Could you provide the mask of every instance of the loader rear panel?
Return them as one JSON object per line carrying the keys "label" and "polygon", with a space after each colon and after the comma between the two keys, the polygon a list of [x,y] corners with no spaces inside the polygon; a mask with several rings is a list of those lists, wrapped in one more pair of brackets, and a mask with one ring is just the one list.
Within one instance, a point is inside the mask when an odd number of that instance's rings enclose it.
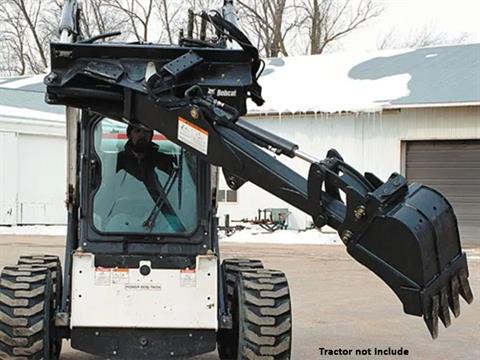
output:
{"label": "loader rear panel", "polygon": [[135,329],[113,328],[73,328],[71,344],[73,348],[86,352],[107,358],[124,359],[130,359],[155,360],[167,358],[184,358],[209,352],[215,350],[216,346],[216,332],[212,330],[170,329]]}
{"label": "loader rear panel", "polygon": [[159,269],[153,267],[151,261],[141,261],[136,268],[108,267],[95,266],[95,255],[88,253],[78,252],[73,255],[72,290],[72,305],[71,328],[85,328],[110,328],[199,329],[216,330],[218,326],[217,279],[217,256],[198,255],[195,268]]}

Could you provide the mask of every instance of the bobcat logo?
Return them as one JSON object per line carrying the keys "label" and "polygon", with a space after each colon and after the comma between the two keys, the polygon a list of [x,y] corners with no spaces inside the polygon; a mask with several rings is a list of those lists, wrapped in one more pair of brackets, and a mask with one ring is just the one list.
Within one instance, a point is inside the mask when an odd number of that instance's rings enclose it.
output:
{"label": "bobcat logo", "polygon": [[217,91],[217,96],[222,97],[233,97],[237,96],[237,90],[229,90],[223,89],[225,90],[219,89]]}
{"label": "bobcat logo", "polygon": [[208,92],[207,90],[208,95],[212,96],[223,97],[236,97],[237,95],[237,90],[220,89],[208,88]]}

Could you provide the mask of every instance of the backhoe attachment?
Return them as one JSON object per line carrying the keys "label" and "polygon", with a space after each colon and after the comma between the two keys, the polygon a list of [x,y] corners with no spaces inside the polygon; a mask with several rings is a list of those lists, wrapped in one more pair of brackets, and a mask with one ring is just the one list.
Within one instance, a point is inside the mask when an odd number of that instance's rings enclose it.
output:
{"label": "backhoe attachment", "polygon": [[[327,193],[340,200],[339,189],[346,194],[346,210],[344,219],[338,227],[338,231],[350,255],[375,273],[392,289],[403,304],[404,311],[409,314],[422,316],[433,338],[438,337],[438,318],[447,328],[451,323],[449,307],[456,318],[460,315],[459,294],[468,304],[474,300],[468,281],[468,271],[466,255],[462,253],[456,217],[450,204],[438,191],[420,184],[408,185],[404,177],[394,173],[385,184],[371,174],[361,175],[347,165],[335,154],[329,154],[335,156],[312,166],[309,186],[313,191],[324,181]],[[316,180],[312,171],[320,174]]]}
{"label": "backhoe attachment", "polygon": [[[223,168],[228,185],[235,190],[248,180],[311,215],[317,228],[327,225],[337,229],[351,256],[378,275],[393,291],[400,300],[406,313],[423,317],[433,338],[438,336],[438,318],[446,327],[450,325],[450,309],[456,318],[460,314],[459,295],[469,303],[474,299],[469,285],[466,257],[461,249],[457,221],[452,207],[439,192],[421,184],[409,184],[400,174],[394,174],[384,183],[369,172],[363,175],[344,162],[339,153],[332,149],[323,160],[302,152],[296,144],[268,132],[241,118],[246,112],[247,96],[260,105],[263,101],[258,80],[262,66],[257,51],[237,28],[217,15],[202,14],[202,18],[212,23],[224,39],[229,37],[241,44],[242,50],[224,49],[216,43],[183,39],[188,46],[163,46],[147,44],[89,43],[51,44],[52,73],[45,78],[47,103],[76,107],[129,123],[140,123],[162,133],[168,138],[205,161]],[[270,154],[298,157],[310,163],[308,178],[302,177]]]}

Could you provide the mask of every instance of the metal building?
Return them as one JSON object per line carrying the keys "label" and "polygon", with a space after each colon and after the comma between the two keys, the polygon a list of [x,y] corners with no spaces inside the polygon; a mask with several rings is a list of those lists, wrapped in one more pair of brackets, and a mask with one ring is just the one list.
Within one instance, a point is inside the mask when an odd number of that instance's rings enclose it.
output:
{"label": "metal building", "polygon": [[53,108],[44,103],[43,85],[41,83],[43,76],[21,78],[0,79],[0,225],[23,225],[46,224],[50,225],[66,223],[66,212],[64,207],[65,191],[66,151],[65,126],[65,118],[62,108]]}
{"label": "metal building", "polygon": [[[410,181],[420,181],[437,188],[449,198],[456,210],[464,244],[480,243],[480,44],[472,44],[370,53],[343,53],[267,60],[264,74],[260,80],[266,102],[262,109],[251,106],[248,119],[256,124],[298,143],[303,150],[323,159],[329,148],[335,148],[354,166],[386,178],[394,171],[404,174]],[[63,200],[64,196],[65,153],[64,124],[61,109],[43,105],[41,78],[0,80],[0,208],[0,224],[51,224],[64,222]],[[251,184],[246,184],[236,192],[230,191],[222,179],[219,197],[221,201],[219,208],[220,218],[229,213],[231,219],[254,218],[259,208],[288,208],[292,213],[289,220],[291,228],[301,229],[309,226],[311,221],[308,216]],[[284,159],[294,168],[306,175],[309,168],[299,160]]]}
{"label": "metal building", "polygon": [[[262,108],[251,108],[249,120],[299,144],[303,150],[322,159],[330,148],[336,148],[348,162],[358,169],[372,172],[385,179],[393,172],[400,172],[411,181],[419,181],[437,188],[449,198],[456,209],[464,244],[480,244],[480,44],[435,47],[412,50],[386,51],[376,53],[332,54],[268,60],[264,76],[260,80],[266,102]],[[246,184],[230,197],[236,201],[226,202],[219,208],[222,214],[230,214],[230,219],[253,218],[259,208],[288,207],[292,213],[290,220],[291,227],[301,229],[309,226],[311,218],[251,184]],[[309,168],[300,160],[285,160],[306,176]],[[228,189],[223,181],[221,189]]]}

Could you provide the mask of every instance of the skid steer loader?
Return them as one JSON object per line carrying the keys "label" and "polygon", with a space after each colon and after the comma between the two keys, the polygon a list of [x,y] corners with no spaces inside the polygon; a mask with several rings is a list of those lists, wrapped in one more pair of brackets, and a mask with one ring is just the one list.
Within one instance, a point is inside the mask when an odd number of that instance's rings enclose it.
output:
{"label": "skid steer loader", "polygon": [[[220,359],[290,359],[292,334],[290,294],[286,277],[281,271],[264,269],[260,260],[227,259],[220,263],[217,233],[216,202],[218,167],[222,168],[228,185],[236,190],[249,181],[309,214],[318,228],[328,225],[338,230],[349,254],[380,277],[395,292],[407,314],[423,317],[433,338],[438,336],[438,319],[450,326],[450,309],[456,318],[460,315],[459,295],[469,303],[474,299],[469,286],[466,257],[461,249],[457,221],[451,205],[439,192],[421,184],[408,184],[403,176],[394,173],[385,183],[370,173],[361,174],[346,163],[337,151],[331,149],[324,160],[302,152],[298,145],[255,126],[244,119],[247,97],[261,106],[263,100],[258,79],[264,65],[256,49],[236,25],[232,1],[227,1],[221,11],[201,14],[200,39],[193,38],[193,11],[189,16],[188,31],[177,46],[132,43],[100,42],[114,33],[84,40],[79,27],[80,8],[76,0],[65,1],[60,29],[61,41],[51,44],[51,73],[45,78],[47,103],[67,106],[68,170],[68,230],[63,275],[58,257],[43,255],[22,256],[17,264],[3,268],[0,283],[0,359],[58,359],[63,338],[70,339],[73,348],[112,359],[154,359],[185,358],[219,349]],[[303,159],[311,166],[306,179],[276,159],[279,155]],[[216,34],[207,40],[205,33],[208,22]],[[226,48],[230,41],[239,43],[239,49]]]}

